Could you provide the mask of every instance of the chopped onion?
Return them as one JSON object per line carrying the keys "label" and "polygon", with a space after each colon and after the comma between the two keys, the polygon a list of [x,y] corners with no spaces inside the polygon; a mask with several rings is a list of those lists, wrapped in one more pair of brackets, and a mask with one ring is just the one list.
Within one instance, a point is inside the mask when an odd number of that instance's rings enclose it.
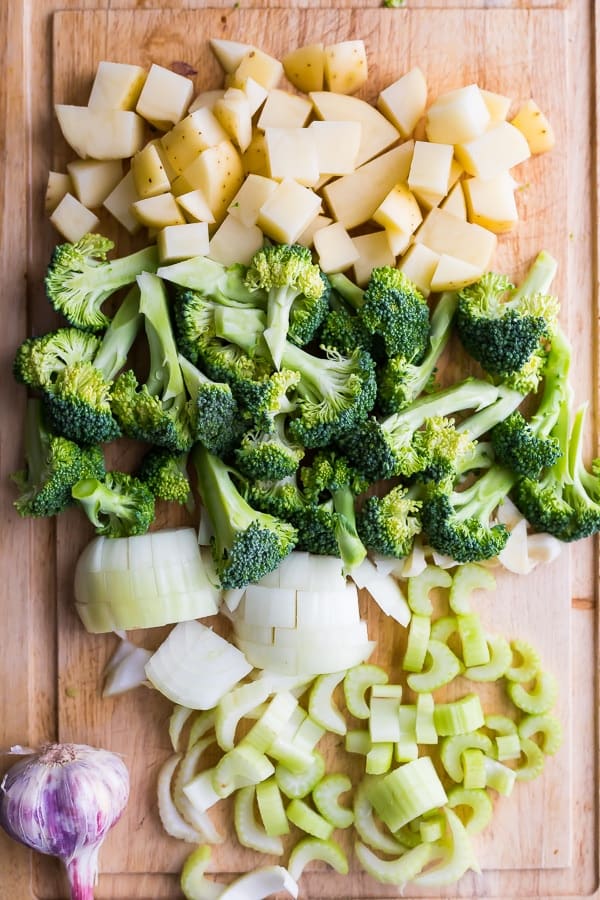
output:
{"label": "chopped onion", "polygon": [[147,683],[145,666],[152,655],[152,651],[136,646],[124,636],[104,669],[103,674],[104,683],[102,694],[105,698],[121,694]]}

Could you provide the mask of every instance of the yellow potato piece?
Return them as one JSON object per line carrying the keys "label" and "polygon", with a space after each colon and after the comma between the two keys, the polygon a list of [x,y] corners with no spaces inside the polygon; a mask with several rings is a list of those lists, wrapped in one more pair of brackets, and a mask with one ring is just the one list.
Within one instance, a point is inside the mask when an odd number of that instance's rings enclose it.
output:
{"label": "yellow potato piece", "polygon": [[536,154],[549,151],[555,145],[555,138],[553,129],[545,115],[533,100],[528,100],[519,110],[516,116],[511,120],[511,124],[523,134],[527,141],[531,153]]}

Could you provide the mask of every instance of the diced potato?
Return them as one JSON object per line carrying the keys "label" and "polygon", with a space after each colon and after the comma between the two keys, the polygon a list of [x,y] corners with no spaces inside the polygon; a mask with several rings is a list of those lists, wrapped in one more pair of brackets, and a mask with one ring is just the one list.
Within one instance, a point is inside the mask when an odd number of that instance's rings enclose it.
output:
{"label": "diced potato", "polygon": [[156,144],[152,142],[147,145],[133,157],[131,165],[136,191],[138,198],[150,197],[165,193],[170,190],[170,182]]}
{"label": "diced potato", "polygon": [[463,221],[447,212],[438,208],[434,208],[429,212],[421,226],[414,236],[415,242],[423,244],[440,255],[444,254],[458,258],[470,263],[475,267],[484,271],[489,267],[497,242],[496,235],[478,225]]}
{"label": "diced potato", "polygon": [[387,239],[394,257],[398,257],[404,253],[410,245],[412,241],[412,235],[394,227],[386,228]]}
{"label": "diced potato", "polygon": [[428,139],[434,142],[446,144],[462,144],[475,139],[484,133],[490,121],[490,114],[478,88],[474,83],[439,96],[426,112],[426,130]]}
{"label": "diced potato", "polygon": [[293,86],[307,94],[313,91],[322,91],[324,82],[324,47],[322,43],[316,43],[295,49],[283,57],[282,62],[286,76]]}
{"label": "diced potato", "polygon": [[165,131],[183,118],[191,101],[194,89],[192,81],[188,78],[156,64],[152,64],[136,106],[137,113],[159,129]]}
{"label": "diced potato", "polygon": [[169,225],[185,225],[185,219],[172,193],[165,193],[160,195],[137,200],[132,205],[132,212],[143,225],[162,229]]}
{"label": "diced potato", "polygon": [[484,274],[484,269],[449,255],[441,254],[430,284],[431,291],[436,292],[457,290],[478,280]]}
{"label": "diced potato", "polygon": [[123,110],[94,110],[84,107],[56,104],[55,109],[61,131],[67,142],[82,159],[92,158],[101,160],[128,159],[144,145],[144,123],[142,118],[134,112]]}
{"label": "diced potato", "polygon": [[271,177],[277,180],[291,178],[303,185],[311,187],[319,180],[319,170],[316,144],[309,129],[299,128],[283,128],[269,127],[265,131],[268,165]]}
{"label": "diced potato", "polygon": [[455,147],[456,157],[463,166],[467,173],[483,178],[492,178],[529,158],[530,150],[526,139],[521,131],[508,122],[502,122],[476,139],[467,143],[459,144]]}
{"label": "diced potato", "polygon": [[524,136],[532,154],[538,154],[551,150],[555,143],[555,136],[551,125],[547,118],[535,102],[531,99],[523,104],[515,117],[511,120],[511,124],[518,129]]}
{"label": "diced potato", "polygon": [[201,190],[197,189],[180,195],[176,198],[178,204],[183,211],[186,219],[196,221],[205,222],[209,224],[213,224],[215,219]]}
{"label": "diced potato", "polygon": [[67,169],[70,175],[76,197],[85,206],[92,209],[101,205],[122,178],[122,164],[120,160],[109,160],[101,161],[87,159],[89,160],[76,160],[67,164]]}
{"label": "diced potato", "polygon": [[245,80],[241,88],[248,100],[250,110],[252,117],[257,112],[267,99],[269,92],[260,84],[252,78],[248,76]]}
{"label": "diced potato", "polygon": [[264,238],[262,231],[255,225],[246,226],[231,215],[227,215],[211,239],[209,245],[208,254],[210,258],[227,266],[237,263],[248,265],[256,252],[263,246]]}
{"label": "diced potato", "polygon": [[250,51],[255,49],[253,45],[224,39],[216,39],[212,38],[209,42],[212,51],[225,72],[232,73],[238,66],[242,60]]}
{"label": "diced potato", "polygon": [[160,261],[163,265],[198,256],[203,256],[207,254],[209,249],[208,226],[206,222],[196,222],[198,223],[167,226],[160,231],[157,236],[157,247]]}
{"label": "diced potato", "polygon": [[365,46],[363,40],[349,40],[325,46],[324,53],[324,82],[327,89],[340,94],[352,94],[359,90],[366,82],[368,77],[368,66]]}
{"label": "diced potato", "polygon": [[362,125],[361,142],[356,162],[357,167],[376,156],[399,140],[399,132],[380,112],[368,103],[356,97],[325,91],[320,92],[311,92],[310,97],[318,117],[327,121],[356,121]]}
{"label": "diced potato", "polygon": [[50,217],[50,221],[59,232],[70,242],[76,242],[87,233],[95,231],[100,223],[99,218],[82,204],[71,194],[67,193],[58,204]]}
{"label": "diced potato", "polygon": [[442,143],[431,143],[416,141],[408,178],[408,185],[412,192],[421,192],[432,197],[437,197],[438,202],[447,194],[452,160],[454,151],[453,146]]}
{"label": "diced potato", "polygon": [[252,138],[252,115],[248,98],[242,90],[233,88],[227,90],[223,98],[216,102],[213,111],[215,116],[227,134],[243,153],[248,147]]}
{"label": "diced potato", "polygon": [[275,88],[283,75],[283,67],[280,61],[261,50],[253,48],[245,54],[232,74],[232,86],[241,88],[248,77],[252,78],[268,90]]}
{"label": "diced potato", "polygon": [[201,190],[217,223],[222,220],[230,203],[241,186],[244,178],[241,157],[231,142],[225,141],[202,152],[177,180],[178,184],[173,183],[173,192],[179,195],[197,189]]}
{"label": "diced potato", "polygon": [[161,161],[167,177],[172,182],[178,175],[177,171],[173,167],[165,151],[161,138],[157,137],[148,142],[157,148],[156,149]]}
{"label": "diced potato", "polygon": [[362,134],[362,127],[359,122],[312,121],[308,129],[315,142],[317,153],[319,173],[329,175],[342,175],[354,172],[360,146]]}
{"label": "diced potato", "polygon": [[481,89],[479,90],[490,115],[490,121],[489,125],[493,125],[499,122],[506,120],[512,102],[511,98],[505,96],[488,90]]}
{"label": "diced potato", "polygon": [[405,183],[399,183],[391,190],[373,214],[372,218],[385,228],[394,229],[409,235],[415,231],[422,221],[422,214],[416,199]]}
{"label": "diced potato", "polygon": [[440,204],[440,208],[456,217],[466,221],[467,217],[467,211],[462,182],[457,182],[442,203]]}
{"label": "diced potato", "polygon": [[227,140],[228,135],[213,112],[207,108],[203,107],[186,116],[164,135],[159,141],[168,160],[176,174],[181,174],[197,157],[203,150]]}
{"label": "diced potato", "polygon": [[134,110],[146,78],[146,70],[139,66],[105,61],[101,61],[98,65],[88,102],[88,107],[95,110],[108,109]]}
{"label": "diced potato", "polygon": [[45,211],[48,215],[52,213],[67,193],[73,193],[73,186],[69,174],[50,171],[47,184],[44,205]]}
{"label": "diced potato", "polygon": [[266,177],[253,174],[249,174],[233,199],[228,209],[228,213],[248,228],[256,224],[260,210],[267,199],[277,187],[277,182]]}
{"label": "diced potato", "polygon": [[314,234],[320,229],[332,224],[333,221],[330,217],[322,215],[317,215],[297,239],[297,243],[310,248],[314,245]]}
{"label": "diced potato", "polygon": [[137,193],[133,176],[131,169],[117,185],[104,201],[103,205],[120,224],[131,234],[135,234],[140,230],[141,224],[131,211],[131,206],[136,200],[140,199]]}
{"label": "diced potato", "polygon": [[264,233],[274,240],[283,243],[294,243],[320,211],[321,205],[321,198],[308,188],[302,186],[291,179],[284,179],[266,201],[260,211],[257,223]]}
{"label": "diced potato", "polygon": [[249,146],[242,156],[243,169],[246,174],[257,174],[265,177],[269,177],[269,171],[266,142],[264,133],[254,128],[252,139]]}
{"label": "diced potato", "polygon": [[382,230],[357,236],[352,239],[355,248],[359,255],[353,265],[356,282],[361,286],[365,286],[369,280],[373,267],[395,266],[395,258],[392,252],[386,231]]}
{"label": "diced potato", "polygon": [[204,108],[212,110],[217,100],[223,97],[226,89],[215,89],[200,92],[193,100],[189,106],[188,113],[192,113],[199,109]]}
{"label": "diced potato", "polygon": [[314,235],[314,247],[318,257],[318,263],[323,272],[328,273],[340,272],[349,268],[359,257],[359,253],[348,233],[341,223],[337,222],[316,231]]}
{"label": "diced potato", "polygon": [[428,297],[431,290],[431,281],[437,266],[440,258],[439,254],[422,244],[414,243],[407,251],[399,263],[398,267],[417,287],[424,297]]}
{"label": "diced potato", "polygon": [[378,108],[398,130],[402,136],[406,138],[410,136],[414,130],[417,123],[425,113],[427,97],[427,86],[425,78],[421,70],[415,67],[380,93],[377,102]]}
{"label": "diced potato", "polygon": [[257,123],[258,128],[265,129],[269,127],[304,127],[312,111],[312,104],[307,98],[299,96],[290,92],[278,89],[274,89],[269,92]]}
{"label": "diced potato", "polygon": [[464,173],[464,170],[461,164],[454,158],[453,158],[451,163],[449,180],[448,183],[448,191],[454,186],[459,179]]}
{"label": "diced potato", "polygon": [[463,185],[468,214],[468,220],[478,224],[496,233],[504,233],[513,229],[518,221],[518,215],[514,193],[514,181],[509,172],[503,172],[491,179],[471,178],[464,180]]}
{"label": "diced potato", "polygon": [[413,151],[413,142],[408,141],[367,163],[351,174],[338,178],[323,188],[323,194],[333,217],[349,229],[368,221],[382,201],[397,183],[407,180]]}

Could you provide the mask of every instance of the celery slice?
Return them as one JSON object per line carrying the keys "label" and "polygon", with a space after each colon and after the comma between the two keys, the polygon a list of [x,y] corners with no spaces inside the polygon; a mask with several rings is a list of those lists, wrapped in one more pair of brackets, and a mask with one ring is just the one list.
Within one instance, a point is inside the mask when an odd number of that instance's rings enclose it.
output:
{"label": "celery slice", "polygon": [[444,818],[441,814],[437,814],[427,819],[422,819],[419,824],[419,835],[422,842],[428,843],[432,843],[439,840],[443,837],[445,826],[445,822]]}
{"label": "celery slice", "polygon": [[394,832],[423,813],[445,804],[447,799],[443,786],[429,757],[421,757],[399,767],[386,776],[368,784],[367,795],[375,811],[385,824]]}
{"label": "celery slice", "polygon": [[313,752],[303,747],[298,743],[284,736],[279,736],[270,745],[266,752],[267,755],[283,765],[292,772],[297,773],[302,773],[311,765],[313,757]]}
{"label": "celery slice", "polygon": [[421,693],[417,695],[415,731],[417,743],[427,745],[434,745],[438,743],[438,736],[434,722],[434,699],[432,693]]}
{"label": "celery slice", "polygon": [[462,658],[466,667],[485,666],[490,662],[490,653],[479,615],[471,613],[457,616],[457,622],[462,648]]}
{"label": "celery slice", "polygon": [[470,693],[455,701],[436,705],[434,711],[434,721],[439,736],[447,736],[467,734],[475,731],[485,724],[485,720],[479,695]]}
{"label": "celery slice", "polygon": [[371,664],[362,664],[349,669],[344,678],[343,685],[346,707],[351,715],[359,719],[367,719],[369,715],[369,709],[366,699],[366,693],[374,684],[384,684],[388,682],[388,674],[381,667]]}
{"label": "celery slice", "polygon": [[408,603],[412,613],[423,616],[432,616],[433,608],[429,595],[431,591],[440,588],[447,588],[451,586],[453,579],[448,572],[436,566],[428,565],[421,573],[408,579]]}
{"label": "celery slice", "polygon": [[395,761],[403,763],[412,761],[418,758],[419,752],[419,748],[416,740],[412,740],[409,738],[403,738],[395,743],[394,752]]}
{"label": "celery slice", "polygon": [[489,652],[489,663],[466,668],[464,672],[464,677],[472,681],[479,682],[491,682],[496,681],[504,676],[510,664],[511,658],[511,653],[510,646],[504,638],[498,635],[494,635],[486,634],[487,645]]}
{"label": "celery slice", "polygon": [[189,782],[183,786],[183,792],[190,802],[199,813],[203,813],[217,803],[221,798],[214,789],[213,784],[213,778],[215,771],[214,766],[201,772],[197,775]]}
{"label": "celery slice", "polygon": [[402,664],[402,668],[406,671],[417,673],[422,671],[424,665],[430,637],[431,623],[430,617],[421,615],[413,614],[409,627],[407,644],[405,653]]}
{"label": "celery slice", "polygon": [[254,785],[264,780],[274,773],[274,766],[270,760],[252,746],[241,744],[224,754],[215,767],[212,781],[215,792],[221,797],[227,797],[237,789],[249,785]]}
{"label": "celery slice", "polygon": [[490,823],[493,813],[493,804],[486,790],[468,790],[457,785],[448,792],[448,807],[452,809],[468,809],[467,821],[463,823],[468,833],[472,835],[480,833]]}
{"label": "celery slice", "polygon": [[395,746],[395,757],[398,762],[406,762],[411,761],[417,758],[419,754],[419,750],[417,742],[416,727],[417,710],[415,705],[404,704],[400,706],[398,713],[398,719],[400,727],[400,735]]}
{"label": "celery slice", "polygon": [[509,681],[507,685],[507,693],[515,706],[525,712],[531,714],[543,714],[549,712],[556,700],[558,691],[557,681],[553,675],[542,670],[536,674],[533,688],[528,692],[521,682]]}
{"label": "celery slice", "polygon": [[434,621],[431,626],[431,631],[430,638],[448,644],[449,639],[458,631],[458,618],[454,615],[447,615],[439,618]]}
{"label": "celery slice", "polygon": [[305,750],[312,752],[323,736],[327,732],[324,728],[307,715],[299,726],[293,737],[293,743]]}
{"label": "celery slice", "polygon": [[316,678],[309,695],[308,708],[309,714],[314,721],[330,732],[343,735],[347,730],[345,719],[335,704],[333,698],[333,694],[338,684],[344,679],[346,671],[321,675]]}
{"label": "celery slice", "polygon": [[421,672],[407,676],[407,682],[410,688],[416,692],[431,692],[451,682],[461,671],[462,667],[459,658],[444,644],[434,640],[430,640],[427,647],[428,668]]}
{"label": "celery slice", "polygon": [[366,760],[365,771],[369,774],[376,775],[383,774],[389,771],[392,761],[394,749],[394,744],[391,742],[380,742],[373,743],[366,756]]}
{"label": "celery slice", "polygon": [[281,691],[274,696],[263,713],[244,738],[244,742],[252,746],[257,750],[264,753],[278,736],[284,726],[292,716],[298,705],[297,699],[288,691]]}
{"label": "celery slice", "polygon": [[532,740],[528,738],[520,738],[520,744],[521,754],[525,756],[525,762],[519,764],[515,770],[516,779],[520,781],[529,781],[533,780],[539,776],[543,770],[545,761],[545,757],[541,748]]}
{"label": "celery slice", "polygon": [[356,842],[354,848],[356,857],[365,871],[378,881],[385,884],[393,884],[402,887],[415,878],[431,860],[433,844],[427,843],[422,843],[393,860],[383,860],[361,842]]}
{"label": "celery slice", "polygon": [[521,751],[520,739],[518,733],[504,735],[498,735],[495,740],[495,756],[500,762],[510,759],[515,759],[519,758]]}
{"label": "celery slice", "polygon": [[359,729],[349,730],[345,737],[345,748],[346,752],[362,755],[367,755],[372,743],[369,732],[367,730]]}
{"label": "celery slice", "polygon": [[211,858],[211,847],[202,844],[191,854],[185,859],[180,878],[180,884],[182,892],[187,900],[216,900],[222,895],[223,885],[205,878],[205,873]]}
{"label": "celery slice", "polygon": [[399,717],[400,702],[398,698],[392,697],[372,697],[370,703],[369,733],[372,744],[399,741],[401,735]]}
{"label": "celery slice", "polygon": [[288,863],[288,870],[292,878],[298,881],[304,869],[311,861],[318,860],[325,862],[340,874],[344,875],[348,874],[349,869],[347,857],[341,847],[333,840],[324,840],[313,838],[304,838],[295,845],[291,852]]}
{"label": "celery slice", "polygon": [[490,714],[485,716],[485,727],[499,735],[508,735],[517,734],[517,726],[513,719],[507,716],[499,714]]}
{"label": "celery slice", "polygon": [[483,789],[486,785],[486,776],[483,751],[476,748],[468,748],[463,751],[462,758],[462,763],[464,775],[463,781],[465,789]]}
{"label": "celery slice", "polygon": [[304,832],[322,840],[329,840],[334,830],[334,826],[318,813],[311,809],[309,805],[301,799],[292,799],[287,807],[286,813],[289,820]]}
{"label": "celery slice", "polygon": [[403,691],[402,684],[382,684],[380,685],[373,685],[371,691],[371,698],[394,698],[401,702]]}
{"label": "celery slice", "polygon": [[518,733],[521,739],[525,739],[532,738],[534,735],[541,734],[543,738],[541,746],[542,751],[548,755],[552,755],[557,752],[561,745],[562,741],[562,727],[560,722],[555,716],[547,715],[530,715],[523,718],[519,724],[518,729]]}
{"label": "celery slice", "polygon": [[378,826],[374,816],[374,811],[367,793],[369,785],[375,778],[367,776],[359,785],[355,792],[353,805],[354,813],[354,826],[360,838],[372,848],[388,854],[396,855],[402,851],[402,845],[387,832],[383,832]]}
{"label": "celery slice", "polygon": [[516,682],[527,682],[533,679],[541,667],[541,660],[539,655],[535,649],[529,644],[519,639],[514,639],[510,644],[512,652],[520,657],[520,662],[516,665],[509,665],[504,675],[508,680]]}
{"label": "celery slice", "polygon": [[176,807],[184,818],[203,836],[203,840],[209,844],[222,842],[223,838],[212,822],[207,812],[198,810],[184,792],[184,787],[194,778],[200,760],[206,749],[215,743],[214,737],[208,737],[197,741],[186,753],[180,763],[173,784],[173,797]]}
{"label": "celery slice", "polygon": [[469,563],[458,567],[454,575],[449,595],[449,606],[456,615],[464,615],[471,612],[469,600],[472,593],[476,590],[494,590],[496,583],[495,577],[489,569],[475,563]]}
{"label": "celery slice", "polygon": [[267,835],[271,837],[278,837],[289,832],[289,826],[281,794],[274,777],[272,777],[256,785],[256,797],[259,813]]}
{"label": "celery slice", "polygon": [[188,740],[188,749],[190,749],[196,742],[202,738],[214,727],[215,717],[215,709],[199,711],[193,721],[190,730]]}
{"label": "celery slice", "polygon": [[394,836],[405,849],[413,848],[422,843],[422,839],[420,834],[419,825],[423,818],[424,817],[419,817],[416,819],[394,832]]}
{"label": "celery slice", "polygon": [[515,771],[498,761],[486,756],[484,761],[486,770],[486,785],[504,796],[509,796],[512,792],[516,778]]}
{"label": "celery slice", "polygon": [[291,799],[300,799],[305,797],[311,792],[321,779],[325,772],[325,762],[321,754],[315,751],[313,754],[313,760],[311,765],[302,772],[296,773],[291,771],[286,767],[280,764],[275,768],[275,777],[278,785],[283,794]]}
{"label": "celery slice", "polygon": [[169,725],[168,729],[172,747],[174,752],[177,753],[181,750],[180,743],[181,734],[190,716],[196,711],[187,707],[175,704],[169,721]]}
{"label": "celery slice", "polygon": [[[487,754],[492,753],[492,743],[489,737],[478,732],[472,732],[445,737],[442,742],[440,750],[440,758],[443,766],[450,778],[457,783],[463,782],[464,777],[463,754],[470,749],[476,749]],[[485,787],[485,783],[479,786]]]}
{"label": "celery slice", "polygon": [[157,785],[157,796],[159,817],[166,832],[171,836],[190,843],[201,843],[204,837],[185,820],[175,805],[171,791],[173,775],[182,758],[181,754],[174,754],[167,759],[160,769]]}
{"label": "celery slice", "polygon": [[340,795],[352,790],[352,782],[347,775],[340,773],[326,774],[312,791],[312,798],[318,812],[335,827],[344,829],[350,827],[354,821],[354,815],[351,809],[346,808],[340,805],[339,800]]}
{"label": "celery slice", "polygon": [[465,827],[457,815],[450,808],[444,810],[447,822],[448,839],[443,839],[436,845],[426,845],[432,847],[439,847],[442,851],[440,863],[414,879],[414,884],[428,888],[437,888],[453,884],[469,869],[479,871],[471,841]]}
{"label": "celery slice", "polygon": [[234,803],[234,826],[238,840],[241,845],[265,854],[279,855],[283,854],[283,845],[281,840],[278,836],[270,835],[256,820],[254,813],[254,802],[256,791],[255,785],[248,785],[239,789],[236,793]]}
{"label": "celery slice", "polygon": [[254,681],[235,688],[223,696],[217,705],[215,715],[215,730],[219,746],[225,751],[233,749],[235,741],[235,734],[239,721],[249,712],[267,700],[270,693],[270,685],[265,681]]}

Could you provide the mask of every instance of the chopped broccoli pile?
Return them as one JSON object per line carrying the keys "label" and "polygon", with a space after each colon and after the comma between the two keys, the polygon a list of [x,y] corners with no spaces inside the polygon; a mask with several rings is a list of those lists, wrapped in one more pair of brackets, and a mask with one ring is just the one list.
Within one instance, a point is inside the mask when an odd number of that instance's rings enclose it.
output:
{"label": "chopped broccoli pile", "polygon": [[155,498],[149,487],[135,476],[119,472],[107,472],[103,479],[88,477],[83,478],[73,485],[72,496],[84,511],[98,534],[113,538],[133,536],[146,533],[154,518],[155,512]]}
{"label": "chopped broccoli pile", "polygon": [[191,499],[191,487],[187,471],[188,453],[175,454],[160,448],[152,448],[144,457],[137,472],[137,478],[148,486],[156,500],[171,501],[186,505]]}

